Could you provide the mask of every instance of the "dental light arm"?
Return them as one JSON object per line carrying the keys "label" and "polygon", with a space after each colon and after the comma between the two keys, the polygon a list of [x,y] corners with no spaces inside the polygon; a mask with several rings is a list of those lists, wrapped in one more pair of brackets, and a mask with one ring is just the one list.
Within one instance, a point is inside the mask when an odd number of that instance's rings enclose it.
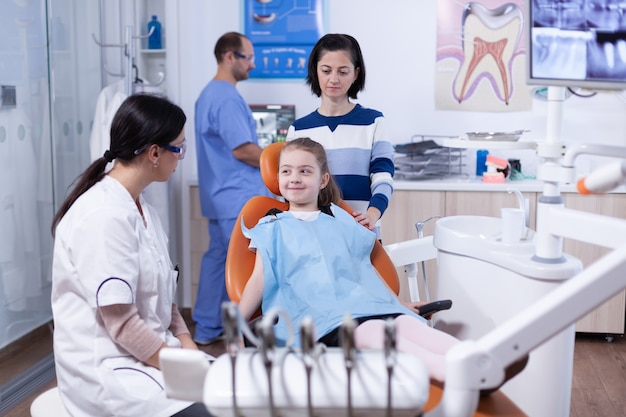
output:
{"label": "dental light arm", "polygon": [[478,403],[479,390],[496,387],[503,381],[505,368],[557,334],[606,301],[626,287],[626,244],[611,252],[509,320],[476,341],[465,341],[451,349],[446,358],[448,372],[442,401],[433,411],[426,413],[426,417],[471,417],[475,411]]}
{"label": "dental light arm", "polygon": [[577,184],[577,189],[580,194],[588,194],[605,193],[614,189],[623,184],[626,179],[626,161],[621,161],[610,164],[594,171],[585,178],[580,179]]}
{"label": "dental light arm", "polygon": [[568,147],[563,158],[562,165],[566,168],[573,168],[576,158],[581,155],[591,155],[612,157],[619,158],[626,158],[626,148],[621,146],[617,146],[598,144],[587,144],[579,143]]}

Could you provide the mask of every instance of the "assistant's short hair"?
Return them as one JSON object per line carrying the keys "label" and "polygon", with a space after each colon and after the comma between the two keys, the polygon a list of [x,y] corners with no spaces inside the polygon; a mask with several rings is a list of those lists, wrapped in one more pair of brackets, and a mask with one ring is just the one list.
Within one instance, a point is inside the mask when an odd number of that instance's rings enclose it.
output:
{"label": "assistant's short hair", "polygon": [[366,74],[364,61],[359,43],[354,37],[346,34],[327,34],[320,38],[310,53],[308,65],[308,73],[306,78],[306,82],[310,87],[312,93],[319,97],[321,96],[321,90],[317,73],[317,66],[323,54],[330,51],[344,51],[348,52],[351,61],[355,68],[359,69],[357,77],[355,81],[348,90],[348,96],[353,99],[356,99],[359,92],[363,90],[365,86],[365,78]]}
{"label": "assistant's short hair", "polygon": [[222,62],[224,56],[227,52],[232,51],[240,51],[243,44],[242,39],[247,37],[241,33],[235,32],[227,32],[219,38],[215,45],[214,54],[218,63]]}

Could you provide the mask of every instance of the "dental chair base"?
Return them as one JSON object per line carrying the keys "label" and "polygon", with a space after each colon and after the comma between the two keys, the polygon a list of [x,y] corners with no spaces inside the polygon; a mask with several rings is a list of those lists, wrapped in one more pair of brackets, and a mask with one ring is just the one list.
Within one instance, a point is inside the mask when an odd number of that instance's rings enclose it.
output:
{"label": "dental chair base", "polygon": [[[434,245],[439,248],[438,261],[438,289],[437,298],[450,298],[454,300],[454,308],[437,314],[434,326],[463,340],[475,340],[487,334],[577,274],[582,268],[580,260],[565,254],[562,263],[547,264],[532,261],[535,240],[531,238],[516,244],[504,244],[497,236],[501,226],[498,218],[475,216],[454,216],[439,220],[435,230]],[[528,364],[523,371],[501,388],[520,408],[533,417],[563,417],[569,415],[575,330],[572,324],[531,352]],[[454,231],[454,239],[448,239]]]}

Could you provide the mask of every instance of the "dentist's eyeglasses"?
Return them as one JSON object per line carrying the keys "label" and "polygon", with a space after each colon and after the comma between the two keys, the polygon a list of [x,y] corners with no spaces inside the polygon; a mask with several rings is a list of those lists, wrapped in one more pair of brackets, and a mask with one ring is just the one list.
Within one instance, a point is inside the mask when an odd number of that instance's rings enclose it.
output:
{"label": "dentist's eyeglasses", "polygon": [[[179,160],[183,160],[185,155],[187,147],[186,142],[184,140],[180,147],[178,146],[169,145],[159,146],[164,149],[169,151],[175,154]],[[133,154],[137,155],[145,151],[151,145],[149,144],[135,150]]]}
{"label": "dentist's eyeglasses", "polygon": [[183,141],[182,145],[180,147],[169,145],[162,146],[162,148],[176,154],[177,158],[180,160],[184,159],[184,158],[186,151],[187,146],[186,145],[186,141]]}
{"label": "dentist's eyeglasses", "polygon": [[255,57],[254,54],[248,54],[250,55],[244,54],[234,50],[233,53],[237,58],[245,59],[249,61],[250,62],[254,62]]}

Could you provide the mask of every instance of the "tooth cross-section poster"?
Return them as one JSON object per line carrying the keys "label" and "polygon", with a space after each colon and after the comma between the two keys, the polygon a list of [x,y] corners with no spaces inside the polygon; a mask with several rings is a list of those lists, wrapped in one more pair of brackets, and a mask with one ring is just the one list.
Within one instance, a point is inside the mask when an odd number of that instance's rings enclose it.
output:
{"label": "tooth cross-section poster", "polygon": [[314,45],[324,33],[323,0],[243,0],[243,6],[245,33],[251,41],[254,47],[256,67],[250,73],[250,78],[304,78],[307,74],[307,60]]}
{"label": "tooth cross-section poster", "polygon": [[440,110],[456,110],[501,112],[530,110],[532,106],[531,90],[526,84],[526,41],[524,32],[526,24],[524,0],[484,0],[477,2],[468,2],[452,0],[439,0],[437,17],[436,84],[436,108]]}

